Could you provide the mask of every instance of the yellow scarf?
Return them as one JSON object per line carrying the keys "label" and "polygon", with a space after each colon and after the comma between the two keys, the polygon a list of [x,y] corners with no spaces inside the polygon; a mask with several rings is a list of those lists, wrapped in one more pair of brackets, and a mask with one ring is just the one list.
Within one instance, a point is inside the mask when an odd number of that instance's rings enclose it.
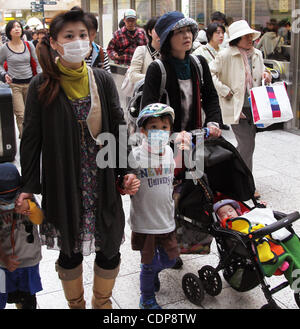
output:
{"label": "yellow scarf", "polygon": [[83,60],[83,65],[78,69],[75,70],[64,67],[61,63],[59,58],[56,63],[61,73],[61,78],[60,83],[68,98],[72,100],[83,98],[88,96],[90,91],[89,86],[88,71],[86,63]]}

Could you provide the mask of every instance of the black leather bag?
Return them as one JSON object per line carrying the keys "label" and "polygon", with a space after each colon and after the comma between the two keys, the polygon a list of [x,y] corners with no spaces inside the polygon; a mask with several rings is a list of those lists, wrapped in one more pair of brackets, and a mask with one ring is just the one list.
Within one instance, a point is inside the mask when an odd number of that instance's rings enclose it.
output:
{"label": "black leather bag", "polygon": [[289,58],[288,58],[280,52],[278,51],[277,47],[279,43],[282,38],[280,37],[279,37],[275,47],[274,48],[273,52],[266,56],[267,59],[270,59],[280,61],[288,61],[291,59]]}
{"label": "black leather bag", "polygon": [[219,145],[209,145],[205,144],[204,147],[204,164],[205,168],[211,167],[215,165],[216,164],[223,162],[232,158],[232,152],[229,150]]}
{"label": "black leather bag", "polygon": [[272,54],[267,55],[267,59],[270,59],[280,61],[289,61],[289,59],[284,55],[277,50],[276,50],[271,53]]}
{"label": "black leather bag", "polygon": [[15,158],[16,152],[15,122],[13,110],[12,97],[12,93],[10,88],[6,87],[0,87],[0,162],[13,162]]}

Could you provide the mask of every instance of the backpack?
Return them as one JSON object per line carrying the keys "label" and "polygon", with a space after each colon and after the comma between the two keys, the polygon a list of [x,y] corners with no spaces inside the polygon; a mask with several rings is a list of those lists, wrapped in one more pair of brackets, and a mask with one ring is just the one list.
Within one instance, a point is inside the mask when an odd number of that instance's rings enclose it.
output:
{"label": "backpack", "polygon": [[97,53],[98,54],[93,64],[93,67],[99,67],[103,69],[104,67],[104,53],[103,49],[99,44],[99,49],[97,46],[94,42],[92,43],[93,47]]}
{"label": "backpack", "polygon": [[[133,135],[136,131],[136,120],[139,114],[142,109],[142,98],[143,94],[144,78],[135,84],[132,98],[130,100],[126,108],[128,128],[129,135]],[[165,88],[166,85],[167,75],[163,62],[159,59],[153,60],[158,64],[161,71],[161,77],[162,75],[160,86],[159,101],[169,105],[169,99],[168,94]],[[198,57],[194,55],[190,55],[191,60],[194,64],[196,68],[200,83],[200,88],[204,84],[203,77],[203,70],[202,65]]]}

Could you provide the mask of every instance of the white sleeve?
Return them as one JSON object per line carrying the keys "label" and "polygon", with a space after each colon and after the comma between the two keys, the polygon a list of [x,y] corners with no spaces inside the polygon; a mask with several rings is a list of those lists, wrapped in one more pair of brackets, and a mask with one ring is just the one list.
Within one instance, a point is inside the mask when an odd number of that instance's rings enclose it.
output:
{"label": "white sleeve", "polygon": [[140,46],[138,47],[137,47],[134,53],[129,69],[129,74],[128,72],[129,79],[133,84],[145,78],[145,74],[142,73],[143,68],[145,59],[145,50],[146,46]]}

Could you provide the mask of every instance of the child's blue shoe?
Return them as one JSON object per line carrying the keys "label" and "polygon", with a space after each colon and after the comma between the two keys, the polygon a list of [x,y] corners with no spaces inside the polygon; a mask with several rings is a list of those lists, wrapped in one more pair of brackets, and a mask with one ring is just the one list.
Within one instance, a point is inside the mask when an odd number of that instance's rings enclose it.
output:
{"label": "child's blue shoe", "polygon": [[149,299],[143,301],[143,300],[142,296],[140,299],[140,303],[139,305],[140,309],[162,309],[161,306],[158,305],[156,300],[155,297],[153,297]]}

